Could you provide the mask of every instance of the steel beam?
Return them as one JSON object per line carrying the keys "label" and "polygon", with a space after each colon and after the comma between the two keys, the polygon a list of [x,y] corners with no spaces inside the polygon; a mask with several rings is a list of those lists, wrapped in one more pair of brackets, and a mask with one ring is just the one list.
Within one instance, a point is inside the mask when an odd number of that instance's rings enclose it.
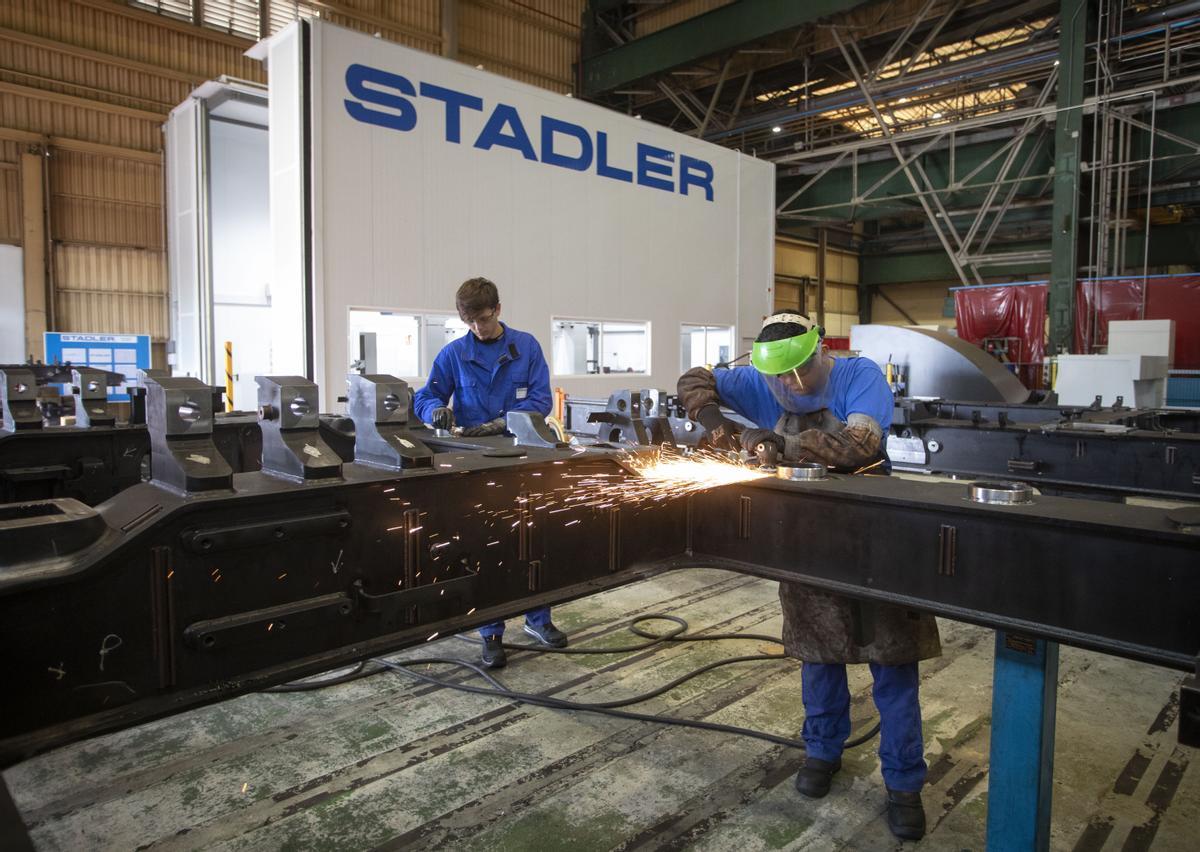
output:
{"label": "steel beam", "polygon": [[[582,88],[584,97],[593,98],[641,79],[653,76],[762,39],[862,5],[862,0],[812,0],[803,4],[791,0],[743,0],[701,15],[594,55],[582,59]],[[596,16],[597,10],[590,9],[584,15]]]}
{"label": "steel beam", "polygon": [[1086,19],[1087,0],[1062,0],[1060,18],[1059,76],[1055,133],[1055,161],[1051,239],[1051,271],[1048,292],[1049,338],[1051,354],[1068,352],[1073,344],[1075,285],[1078,269],[1078,199],[1083,119]]}
{"label": "steel beam", "polygon": [[[931,227],[945,250],[958,279],[964,284],[969,284],[966,273],[958,259],[958,253],[961,249],[961,244],[948,217],[943,217],[947,226],[958,244],[957,249],[947,239],[928,200],[927,193],[933,196],[938,206],[942,206],[932,191],[932,185],[922,186],[910,167],[906,165],[903,171],[929,221]],[[889,144],[897,160],[904,162],[904,156],[890,127],[883,117],[866,82],[861,75],[849,51],[837,31],[833,28],[832,34],[844,59],[879,126],[881,132]],[[915,164],[922,178],[928,183],[928,177],[919,168],[919,164]]]}
{"label": "steel beam", "polygon": [[70,500],[42,502],[0,519],[0,640],[8,650],[9,678],[22,684],[23,699],[0,718],[0,758],[7,761],[72,739],[279,683],[549,604],[629,582],[664,569],[709,565],[813,586],[1186,670],[1194,664],[1199,643],[1194,602],[1200,594],[1200,532],[1161,509],[1044,497],[1029,505],[985,505],[964,500],[966,486],[838,474],[810,484],[768,479],[647,506],[564,507],[536,495],[578,493],[582,478],[625,476],[615,452],[514,448],[504,439],[477,439],[446,447],[432,467],[389,471],[354,463],[302,485],[266,472],[234,475],[233,489],[188,496],[152,484],[136,485],[94,510]]}

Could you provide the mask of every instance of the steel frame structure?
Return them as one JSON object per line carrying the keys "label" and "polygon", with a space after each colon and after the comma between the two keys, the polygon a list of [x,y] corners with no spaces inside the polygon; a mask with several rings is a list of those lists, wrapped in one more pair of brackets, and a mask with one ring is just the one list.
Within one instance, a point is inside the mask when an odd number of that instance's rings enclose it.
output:
{"label": "steel frame structure", "polygon": [[[968,501],[962,487],[877,476],[828,476],[803,483],[769,477],[673,499],[626,503],[612,496],[573,504],[579,487],[632,476],[626,450],[574,448],[558,443],[534,414],[508,418],[521,446],[502,438],[424,440],[407,429],[407,386],[390,376],[352,376],[349,399],[355,462],[344,464],[324,440],[308,401],[318,398],[316,385],[296,377],[258,378],[264,470],[234,475],[211,442],[211,389],[194,379],[162,379],[147,385],[154,482],[135,486],[95,508],[64,498],[0,507],[0,637],[9,683],[22,691],[0,718],[0,761],[10,762],[72,740],[263,688],[667,570],[703,565],[816,586],[865,601],[863,631],[872,630],[869,602],[888,603],[997,628],[990,789],[1008,807],[988,809],[988,848],[1045,848],[1048,835],[1058,641],[1191,672],[1200,660],[1200,513],[1043,497],[1021,504]],[[623,441],[666,440],[664,418],[648,417],[662,401],[630,391],[616,417],[594,418]],[[1180,741],[1200,746],[1200,686],[1190,677],[1181,690]],[[29,844],[16,809],[0,787],[0,832],[17,849]],[[994,484],[981,494],[1015,493]],[[1043,734],[1032,740],[1023,734],[1031,724]]]}
{"label": "steel frame structure", "polygon": [[552,515],[537,495],[555,492],[582,476],[622,476],[619,453],[513,447],[492,438],[436,455],[434,465],[399,472],[355,463],[303,482],[267,472],[238,474],[229,488],[183,493],[160,484],[137,485],[93,510],[68,498],[0,509],[0,620],[8,677],[23,694],[4,714],[0,753],[7,761],[83,736],[300,677],[549,603],[583,595],[671,568],[712,564],[780,580],[784,579],[1189,671],[1200,653],[1200,625],[1194,603],[1200,595],[1200,529],[1195,518],[1150,508],[1044,497],[1024,506],[985,505],[965,500],[966,487],[868,476],[834,476],[810,484],[767,479],[649,506],[583,508]]}
{"label": "steel frame structure", "polygon": [[[942,252],[960,284],[975,284],[1020,270],[1046,275],[1054,262],[1058,276],[1116,275],[1150,268],[1151,211],[1157,199],[1181,199],[1172,178],[1195,172],[1200,141],[1162,127],[1161,112],[1196,102],[1200,80],[1200,29],[1187,14],[1187,1],[1136,16],[1119,0],[1020,3],[1014,7],[967,0],[925,0],[888,26],[861,9],[785,30],[628,87],[609,103],[714,141],[747,149],[780,165],[777,217],[781,225],[812,237],[817,227],[844,227],[849,246],[891,251],[924,248],[927,236]],[[594,3],[614,44],[637,44],[640,9],[632,4]],[[1053,298],[1059,345],[1072,318],[1069,289],[1059,285]],[[847,200],[807,201],[812,190],[836,180],[849,185]],[[993,146],[982,162],[958,166],[970,146],[986,142]],[[859,171],[865,163],[890,163],[864,180]],[[1077,216],[1064,208],[1085,189]],[[875,230],[854,227],[863,218],[881,221]],[[1054,212],[1050,189],[1060,182],[1058,212]],[[1087,255],[1074,249],[1083,238],[1086,225]],[[1052,222],[1070,222],[1067,238]],[[1064,38],[1059,20],[1074,22]],[[1056,164],[1055,150],[1066,147],[1065,159]]]}

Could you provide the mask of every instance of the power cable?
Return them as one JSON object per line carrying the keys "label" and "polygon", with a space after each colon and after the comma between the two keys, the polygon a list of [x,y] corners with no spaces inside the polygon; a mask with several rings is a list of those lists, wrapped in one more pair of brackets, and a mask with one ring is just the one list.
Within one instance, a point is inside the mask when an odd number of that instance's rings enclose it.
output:
{"label": "power cable", "polygon": [[[285,693],[317,690],[390,671],[430,684],[474,694],[495,696],[522,703],[569,711],[594,713],[620,718],[745,736],[800,750],[805,748],[803,741],[745,727],[644,713],[620,709],[658,697],[694,678],[723,666],[739,663],[787,659],[783,653],[736,656],[704,665],[650,691],[607,702],[580,702],[510,689],[494,675],[477,664],[457,658],[427,657],[395,661],[377,658],[362,662],[343,673],[317,679],[304,680],[269,688],[265,692]],[[668,642],[688,642],[730,640],[751,640],[782,644],[777,637],[754,633],[688,634],[688,621],[673,615],[653,613],[634,618],[628,626],[629,630],[648,641],[617,647],[595,648],[563,648],[503,643],[504,648],[541,653],[576,654],[612,654],[637,652]],[[465,669],[486,682],[489,686],[475,686],[416,671],[415,666],[445,665]],[[640,622],[653,620],[670,621],[676,626],[661,635],[639,626]],[[845,748],[852,748],[870,741],[881,729],[877,721],[869,730],[845,743]],[[480,640],[459,636],[462,640],[479,644]]]}

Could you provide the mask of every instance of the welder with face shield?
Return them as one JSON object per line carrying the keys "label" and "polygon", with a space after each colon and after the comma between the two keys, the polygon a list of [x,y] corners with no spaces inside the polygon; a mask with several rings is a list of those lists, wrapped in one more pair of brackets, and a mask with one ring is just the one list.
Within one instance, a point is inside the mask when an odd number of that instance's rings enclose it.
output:
{"label": "welder with face shield", "polygon": [[[828,794],[851,728],[846,663],[868,663],[873,679],[873,696],[881,719],[880,762],[887,793],[887,817],[890,830],[900,839],[920,839],[926,828],[920,793],[926,776],[918,690],[918,661],[941,655],[940,641],[934,617],[891,605],[863,602],[798,583],[781,582],[779,591],[784,619],[783,638],[788,654],[802,661],[803,736],[807,757],[794,782],[799,793],[816,799]],[[809,461],[824,463],[836,471],[886,473],[889,466],[883,444],[892,419],[893,396],[877,364],[863,357],[833,358],[823,340],[823,330],[800,314],[778,313],[767,318],[752,348],[751,366],[713,371],[701,367],[688,371],[679,379],[678,392],[689,416],[705,427],[711,443],[718,448],[748,450],[752,455],[764,444],[774,446],[782,463]],[[755,424],[756,428],[745,428],[720,412],[723,405]]]}

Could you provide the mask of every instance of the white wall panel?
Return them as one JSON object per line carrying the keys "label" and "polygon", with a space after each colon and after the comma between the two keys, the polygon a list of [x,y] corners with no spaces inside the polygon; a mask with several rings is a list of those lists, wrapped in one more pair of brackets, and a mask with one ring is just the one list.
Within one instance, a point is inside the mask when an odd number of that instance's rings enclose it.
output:
{"label": "white wall panel", "polygon": [[[350,306],[384,307],[415,312],[452,310],[456,285],[475,274],[492,278],[500,288],[506,323],[536,335],[549,356],[551,316],[651,321],[651,375],[632,381],[627,374],[555,380],[573,394],[599,397],[628,384],[673,388],[678,374],[680,322],[739,326],[741,335],[751,334],[768,309],[772,272],[774,166],[630,117],[328,24],[315,21],[312,36],[314,293],[318,348],[315,379],[322,385],[326,410],[342,390],[350,356],[346,349],[347,312]],[[473,144],[498,103],[514,106],[541,160],[540,122],[545,115],[586,129],[594,149],[600,132],[607,133],[610,165],[636,171],[635,152],[639,142],[676,153],[671,170],[677,175],[683,154],[712,164],[714,200],[694,186],[687,195],[599,175],[595,150],[588,169],[580,171],[528,159],[506,146],[483,150]],[[417,95],[388,107],[346,85],[346,69],[356,63],[404,78],[417,88],[423,81],[483,99],[483,110],[461,109],[461,143],[446,139],[446,107],[439,101]],[[295,195],[299,172],[276,160],[277,145],[292,151],[300,131],[297,115],[281,112],[295,101],[299,80],[274,66],[277,43],[271,45],[272,217]],[[379,114],[416,109],[416,125],[404,131],[354,119],[346,105],[357,101]],[[276,240],[276,277],[295,267],[294,240]],[[579,141],[559,136],[560,153],[576,153]],[[365,87],[398,96],[386,82]]]}
{"label": "white wall panel", "polygon": [[[23,251],[20,246],[0,244],[0,363],[18,364],[24,363],[29,354],[23,351],[25,347],[24,283]],[[39,357],[43,353],[32,353]]]}

